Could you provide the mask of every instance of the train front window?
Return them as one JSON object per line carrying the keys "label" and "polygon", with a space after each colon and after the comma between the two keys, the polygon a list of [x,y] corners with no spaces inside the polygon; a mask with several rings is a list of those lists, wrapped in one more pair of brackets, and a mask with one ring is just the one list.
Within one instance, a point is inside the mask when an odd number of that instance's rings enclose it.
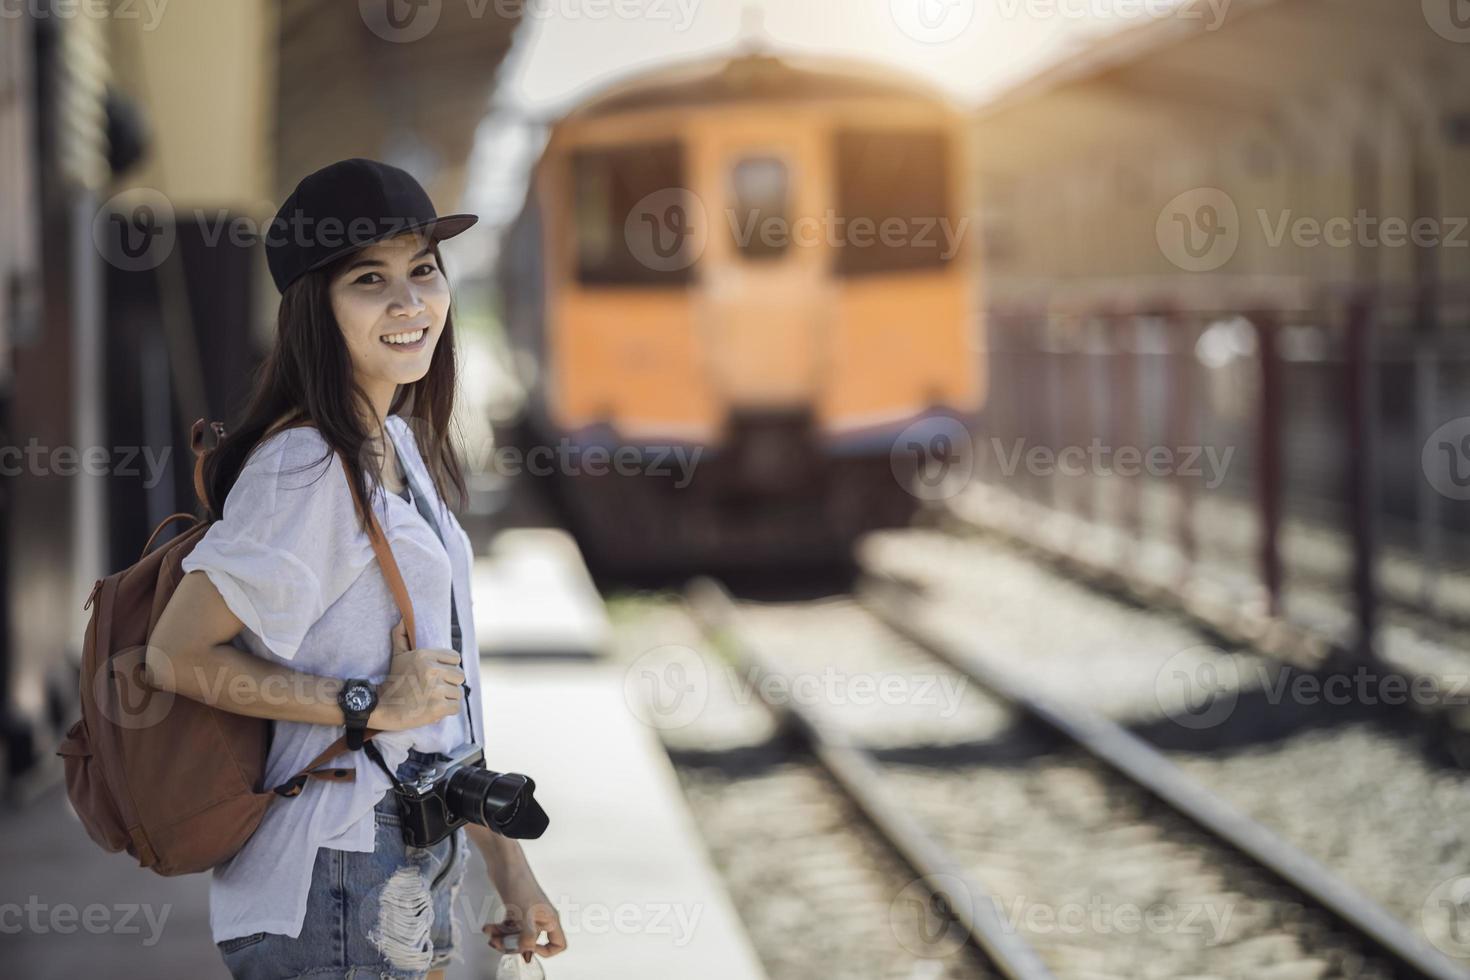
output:
{"label": "train front window", "polygon": [[684,182],[682,152],[677,142],[659,142],[577,152],[572,156],[573,222],[576,241],[577,279],[584,284],[611,285],[680,285],[691,279],[693,258],[698,252],[694,226]]}
{"label": "train front window", "polygon": [[790,240],[788,208],[789,184],[788,168],[782,160],[772,157],[747,157],[738,161],[731,169],[731,210],[729,223],[736,249],[746,259],[758,260],[778,258],[785,252]]}
{"label": "train front window", "polygon": [[949,159],[947,138],[939,131],[904,129],[844,129],[835,133],[835,198],[836,206],[834,270],[840,276],[937,267],[952,259],[963,230],[949,210]]}

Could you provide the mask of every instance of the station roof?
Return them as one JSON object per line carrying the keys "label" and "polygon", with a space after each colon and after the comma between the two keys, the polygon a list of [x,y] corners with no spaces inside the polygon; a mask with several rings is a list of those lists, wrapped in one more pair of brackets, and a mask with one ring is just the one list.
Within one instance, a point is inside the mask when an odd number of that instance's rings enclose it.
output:
{"label": "station roof", "polygon": [[363,5],[345,0],[281,0],[276,149],[277,199],[283,199],[300,176],[347,156],[363,156],[408,165],[441,207],[453,207],[464,187],[466,166],[478,123],[487,112],[499,69],[510,48],[522,5],[510,5],[502,16],[497,4],[444,3],[418,7],[413,17],[438,17],[431,21],[369,25]]}
{"label": "station roof", "polygon": [[846,59],[827,57],[778,56],[762,51],[751,51],[727,58],[700,58],[662,67],[623,80],[571,110],[566,117],[583,119],[653,108],[705,106],[744,100],[797,101],[825,98],[883,97],[912,99],[927,102],[947,102],[946,96],[937,89],[904,73]]}
{"label": "station roof", "polygon": [[1203,0],[1183,5],[1192,15],[1177,14],[1114,33],[1002,94],[976,114],[981,156],[990,171],[1027,173],[1056,160],[1085,159],[1099,149],[1187,136],[1208,136],[1225,128],[1256,125],[1269,128],[1304,124],[1351,127],[1368,94],[1426,102],[1434,86],[1423,84],[1468,50],[1435,33],[1416,5],[1386,4],[1372,0],[1230,0],[1221,4],[1219,20]]}

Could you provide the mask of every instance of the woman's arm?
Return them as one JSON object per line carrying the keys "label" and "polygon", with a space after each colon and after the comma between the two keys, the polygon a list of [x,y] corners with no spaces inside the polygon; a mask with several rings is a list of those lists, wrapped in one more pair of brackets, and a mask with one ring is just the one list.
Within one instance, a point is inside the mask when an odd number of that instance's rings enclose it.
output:
{"label": "woman's arm", "polygon": [[[519,841],[499,834],[482,825],[467,822],[465,829],[482,854],[491,881],[506,908],[505,917],[500,923],[486,923],[481,929],[490,935],[490,946],[503,952],[520,952],[528,961],[532,952],[547,958],[566,949],[566,940],[556,909],[535,878]],[[500,941],[511,933],[519,936],[516,950],[507,950]],[[547,943],[536,944],[541,931],[547,932]]]}
{"label": "woman's arm", "polygon": [[[342,725],[344,718],[336,699],[343,681],[295,670],[240,650],[229,643],[245,626],[232,612],[204,571],[187,572],[174,592],[153,631],[145,656],[146,680],[154,689],[171,691],[221,709],[248,716],[329,725]],[[426,724],[458,712],[462,704],[462,675],[455,652],[428,648],[409,650],[396,643],[389,676],[381,688],[379,705],[368,719],[368,727],[380,730],[400,730]]]}

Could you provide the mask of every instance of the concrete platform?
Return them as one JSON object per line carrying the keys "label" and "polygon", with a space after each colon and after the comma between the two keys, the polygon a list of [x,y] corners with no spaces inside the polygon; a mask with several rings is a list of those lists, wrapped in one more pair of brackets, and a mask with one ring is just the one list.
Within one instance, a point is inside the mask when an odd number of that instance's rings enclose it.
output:
{"label": "concrete platform", "polygon": [[546,964],[549,977],[563,978],[699,978],[703,980],[743,980],[765,976],[687,808],[677,778],[656,733],[635,718],[624,698],[624,670],[614,666],[567,663],[486,663],[482,664],[488,764],[493,768],[525,772],[537,780],[537,796],[552,819],[545,838],[522,843],[539,880],[558,909],[568,936],[569,951]]}
{"label": "concrete platform", "polygon": [[502,531],[484,542],[476,541],[476,551],[484,553],[474,561],[473,580],[476,633],[480,651],[485,656],[565,655],[596,656],[606,652],[611,633],[599,596],[573,539],[566,532],[550,528],[520,528]]}

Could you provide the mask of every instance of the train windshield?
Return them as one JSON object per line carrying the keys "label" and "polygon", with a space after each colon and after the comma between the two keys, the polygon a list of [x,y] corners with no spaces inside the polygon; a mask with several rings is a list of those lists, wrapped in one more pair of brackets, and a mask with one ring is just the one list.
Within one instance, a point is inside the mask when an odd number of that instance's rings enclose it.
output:
{"label": "train windshield", "polygon": [[754,260],[776,258],[785,253],[790,237],[785,232],[788,221],[789,174],[786,163],[772,156],[745,157],[735,163],[731,170],[732,214],[730,224],[736,248],[743,257]]}
{"label": "train windshield", "polygon": [[572,158],[573,218],[576,241],[577,277],[582,283],[605,285],[678,285],[690,280],[696,247],[689,209],[678,189],[685,187],[681,147],[673,141],[629,145],[577,152]]}
{"label": "train windshield", "polygon": [[948,205],[950,183],[948,141],[940,131],[905,129],[843,129],[835,134],[835,227],[842,232],[835,237],[834,271],[841,276],[936,267],[950,260],[954,252],[956,223]]}

